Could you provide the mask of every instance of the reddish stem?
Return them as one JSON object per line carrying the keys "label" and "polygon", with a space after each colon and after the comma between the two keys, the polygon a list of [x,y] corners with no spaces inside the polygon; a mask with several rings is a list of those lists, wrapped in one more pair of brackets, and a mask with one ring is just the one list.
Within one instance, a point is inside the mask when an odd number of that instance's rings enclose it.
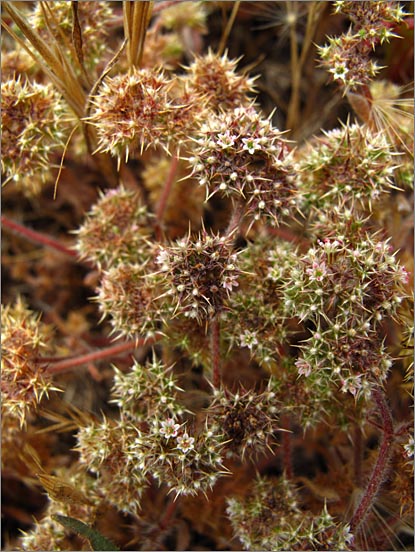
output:
{"label": "reddish stem", "polygon": [[177,154],[172,156],[169,172],[167,178],[165,182],[163,191],[161,196],[157,207],[156,214],[157,228],[156,226],[157,239],[161,240],[161,227],[163,218],[167,205],[168,200],[175,178],[177,172],[179,159]]}
{"label": "reddish stem", "polygon": [[[143,338],[119,344],[83,355],[72,358],[66,358],[53,364],[53,365],[47,367],[47,372],[51,374],[61,373],[71,369],[94,361],[101,360],[106,358],[119,356],[127,352],[132,351],[138,347],[144,345],[152,344],[161,339],[162,335],[157,333],[153,338]],[[50,358],[47,362],[51,362]]]}
{"label": "reddish stem", "polygon": [[24,237],[34,243],[43,245],[61,253],[65,254],[73,258],[77,258],[77,253],[51,237],[28,228],[14,221],[3,215],[1,217],[1,222],[3,227],[8,229],[15,233]]}
{"label": "reddish stem", "polygon": [[354,477],[355,483],[358,487],[362,487],[362,464],[363,460],[362,431],[359,425],[355,425],[354,436],[353,450],[354,454]]}
{"label": "reddish stem", "polygon": [[163,517],[160,521],[159,526],[161,531],[165,530],[169,525],[171,519],[175,512],[177,508],[178,503],[176,500],[172,500],[167,507]]}
{"label": "reddish stem", "polygon": [[213,382],[214,387],[219,387],[221,379],[220,372],[220,325],[219,320],[216,315],[211,321],[211,341],[212,355],[213,377]]}
{"label": "reddish stem", "polygon": [[377,405],[383,422],[383,435],[381,444],[379,450],[378,457],[366,489],[354,514],[350,523],[351,532],[355,534],[364,521],[386,477],[388,467],[392,452],[392,446],[394,435],[393,424],[391,412],[383,394],[380,390],[375,389],[372,394]]}

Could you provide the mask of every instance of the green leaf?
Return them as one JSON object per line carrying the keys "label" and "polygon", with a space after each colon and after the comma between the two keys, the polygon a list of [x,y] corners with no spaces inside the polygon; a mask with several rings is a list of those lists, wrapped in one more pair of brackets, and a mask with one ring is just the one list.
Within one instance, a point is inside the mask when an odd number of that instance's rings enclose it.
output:
{"label": "green leaf", "polygon": [[120,549],[110,540],[103,536],[97,531],[93,529],[84,523],[74,518],[57,514],[52,516],[52,518],[63,526],[72,530],[81,536],[86,537],[95,551],[119,551]]}

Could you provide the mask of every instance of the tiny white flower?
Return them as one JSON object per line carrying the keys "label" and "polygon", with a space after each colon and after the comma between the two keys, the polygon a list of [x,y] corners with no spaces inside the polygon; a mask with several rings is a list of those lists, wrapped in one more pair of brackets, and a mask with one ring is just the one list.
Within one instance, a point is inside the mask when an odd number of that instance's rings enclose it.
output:
{"label": "tiny white flower", "polygon": [[182,452],[186,453],[194,448],[194,443],[195,439],[193,437],[189,437],[189,436],[186,431],[183,435],[178,437],[177,440],[177,448],[179,448]]}
{"label": "tiny white flower", "polygon": [[164,436],[167,440],[171,437],[176,437],[180,428],[180,424],[175,423],[174,418],[170,418],[165,421],[161,422],[161,427],[159,431],[160,434],[164,435]]}

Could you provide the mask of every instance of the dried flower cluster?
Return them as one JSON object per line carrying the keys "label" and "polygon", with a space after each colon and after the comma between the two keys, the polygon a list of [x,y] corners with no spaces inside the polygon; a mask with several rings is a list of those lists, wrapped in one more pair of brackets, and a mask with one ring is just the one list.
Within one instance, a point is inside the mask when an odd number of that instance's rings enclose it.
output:
{"label": "dried flower cluster", "polygon": [[[26,500],[5,510],[16,526],[31,518],[39,520],[16,539],[18,550],[97,549],[96,535],[112,539],[105,549],[386,550],[404,545],[414,506],[412,494],[414,438],[410,429],[412,321],[410,232],[413,178],[411,108],[404,79],[405,54],[395,39],[408,18],[399,2],[334,2],[270,3],[144,2],[66,2],[4,3],[4,27],[10,36],[4,43],[2,94],[2,172],[6,183],[5,246],[6,286],[3,326],[2,411],[4,477],[13,494],[18,481]],[[324,69],[350,102],[334,102]],[[61,162],[54,201],[46,185]],[[45,310],[43,319],[56,325],[54,334],[30,308]],[[262,29],[256,28],[258,14],[270,18]],[[374,80],[384,62],[391,65],[380,80]],[[46,247],[33,251],[23,238]],[[237,59],[240,44],[250,47]]]}
{"label": "dried flower cluster", "polygon": [[7,423],[9,418],[18,418],[21,427],[25,425],[27,417],[35,411],[43,397],[48,395],[49,391],[56,389],[50,377],[46,372],[44,364],[40,362],[40,356],[46,352],[51,338],[51,329],[39,321],[39,316],[28,309],[23,300],[19,298],[15,304],[4,307],[1,314],[2,332],[2,382],[1,380],[3,422]]}
{"label": "dried flower cluster", "polygon": [[2,104],[2,122],[1,126],[2,136],[1,142],[2,154],[1,166],[5,181],[12,180],[15,184],[25,195],[32,196],[39,193],[44,183],[52,178],[52,169],[58,158],[54,158],[55,153],[61,154],[65,140],[65,107],[60,96],[50,84],[46,85],[17,78],[2,82],[1,90]]}
{"label": "dried flower cluster", "polygon": [[356,2],[340,0],[335,3],[337,13],[346,13],[350,18],[352,25],[348,32],[337,37],[331,38],[329,44],[318,49],[324,64],[334,80],[338,82],[346,91],[357,89],[363,85],[367,85],[374,76],[379,72],[380,68],[376,62],[371,57],[372,51],[378,44],[382,44],[397,36],[391,29],[391,23],[400,23],[406,15],[399,3],[386,1]]}

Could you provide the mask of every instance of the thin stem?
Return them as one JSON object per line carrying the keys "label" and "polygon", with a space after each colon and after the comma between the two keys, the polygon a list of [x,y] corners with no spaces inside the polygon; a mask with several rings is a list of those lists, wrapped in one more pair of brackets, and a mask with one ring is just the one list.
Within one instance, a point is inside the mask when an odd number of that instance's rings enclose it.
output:
{"label": "thin stem", "polygon": [[50,365],[46,369],[48,373],[53,374],[65,372],[79,366],[95,361],[118,356],[127,352],[132,351],[138,347],[144,345],[152,344],[160,340],[162,336],[161,334],[157,334],[152,338],[143,338],[111,346],[107,348],[96,351],[83,355],[72,358],[67,358]]}
{"label": "thin stem", "polygon": [[363,452],[363,448],[362,437],[363,439],[362,431],[359,425],[356,424],[354,431],[354,441],[353,445],[354,461],[354,479],[355,483],[358,487],[362,487],[362,474]]}
{"label": "thin stem", "polygon": [[383,435],[381,444],[379,450],[378,457],[366,489],[354,514],[350,523],[352,533],[356,533],[364,521],[374,501],[376,496],[385,480],[392,452],[392,446],[394,435],[393,423],[391,412],[383,394],[380,390],[375,389],[372,394],[377,405],[383,422]]}
{"label": "thin stem", "polygon": [[77,258],[77,253],[73,250],[70,249],[58,241],[51,237],[28,228],[10,219],[3,214],[1,217],[1,223],[3,227],[8,229],[15,233],[24,237],[34,243],[43,245],[61,253],[65,254],[73,258]]}
{"label": "thin stem", "polygon": [[242,201],[238,201],[235,205],[225,233],[226,236],[229,236],[238,229],[244,215],[245,209],[245,205]]}
{"label": "thin stem", "polygon": [[163,517],[160,521],[159,524],[160,530],[165,530],[169,525],[171,519],[175,512],[177,508],[178,504],[177,500],[171,500],[171,501],[167,507]]}
{"label": "thin stem", "polygon": [[166,180],[164,186],[157,208],[156,213],[156,217],[157,225],[156,227],[157,239],[161,240],[161,229],[163,217],[167,206],[168,199],[170,195],[171,191],[177,172],[179,160],[178,154],[172,156],[169,172]]}
{"label": "thin stem", "polygon": [[227,41],[236,17],[240,4],[240,0],[239,0],[234,3],[232,11],[222,35],[220,43],[218,50],[218,54],[219,56],[223,55]]}
{"label": "thin stem", "polygon": [[219,320],[217,315],[211,321],[211,345],[212,353],[213,383],[214,387],[219,387],[221,379],[220,370],[220,325]]}

